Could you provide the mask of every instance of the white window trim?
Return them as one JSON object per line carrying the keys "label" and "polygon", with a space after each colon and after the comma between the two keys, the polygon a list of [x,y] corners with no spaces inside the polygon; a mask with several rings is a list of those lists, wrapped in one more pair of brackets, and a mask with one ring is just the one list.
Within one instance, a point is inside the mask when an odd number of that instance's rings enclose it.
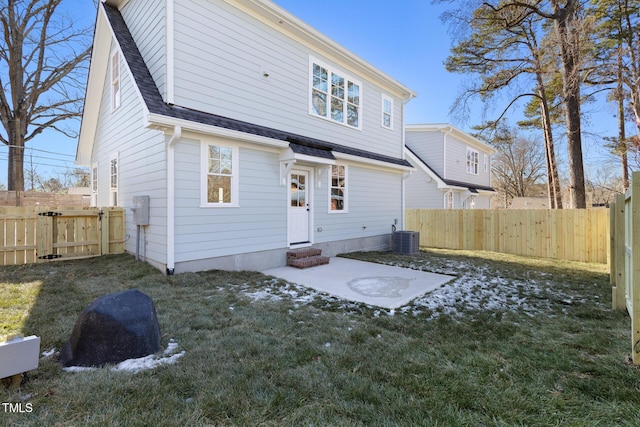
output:
{"label": "white window trim", "polygon": [[98,167],[98,163],[93,163],[91,170],[91,206],[96,208],[98,199],[98,175],[99,171]]}
{"label": "white window trim", "polygon": [[[479,151],[474,149],[470,147],[467,147],[466,152],[466,171],[468,174],[477,175],[479,174],[479,167],[480,169],[479,163],[480,159],[479,158]],[[475,162],[471,162],[470,158],[470,154],[475,154]],[[473,159],[473,156],[471,156],[471,159]]]}
{"label": "white window trim", "polygon": [[[235,144],[226,141],[222,141],[211,139],[201,140],[201,165],[200,176],[201,180],[200,187],[200,207],[205,208],[232,208],[239,207],[239,147]],[[211,145],[232,149],[232,163],[231,186],[231,203],[209,203],[207,196],[208,178],[207,180],[209,167],[208,162],[208,147]]]}
{"label": "white window trim", "polygon": [[[119,185],[120,171],[119,156],[117,151],[109,156],[109,194],[109,202],[110,206],[118,206],[119,198],[118,189]],[[115,161],[116,168],[115,173],[115,185],[113,182],[113,173],[112,169],[113,161]]]}
{"label": "white window trim", "polygon": [[[308,114],[314,117],[344,126],[350,129],[362,130],[364,106],[364,91],[362,82],[339,69],[328,64],[311,56],[309,56],[309,63]],[[345,79],[346,83],[345,92],[348,98],[348,82],[358,85],[359,91],[358,120],[358,127],[348,124],[348,115],[346,111],[343,116],[343,122],[337,121],[331,118],[331,114],[330,99],[327,102],[327,116],[320,115],[314,112],[313,103],[313,92],[314,88],[313,81],[313,69],[314,63],[326,69],[329,74],[329,80],[328,97],[330,98],[331,92],[330,84],[332,73],[336,74]],[[345,109],[347,104],[345,99]]]}
{"label": "white window trim", "polygon": [[[111,88],[111,107],[112,111],[116,110],[120,107],[121,103],[121,95],[122,91],[121,78],[121,59],[119,51],[115,50],[111,55],[110,66]],[[114,66],[114,62],[117,62],[116,66]]]}
{"label": "white window trim", "polygon": [[[386,129],[393,130],[394,126],[394,101],[392,97],[383,93],[381,96],[381,126]],[[391,106],[391,112],[389,113],[390,117],[390,126],[385,126],[385,101],[389,101]]]}
{"label": "white window trim", "polygon": [[[349,167],[345,164],[337,164],[329,167],[328,188],[328,214],[344,214],[349,213]],[[333,166],[340,166],[344,167],[345,180],[345,184],[343,190],[344,194],[344,198],[343,202],[344,208],[341,210],[335,210],[331,209],[332,195],[332,186]]]}
{"label": "white window trim", "polygon": [[489,155],[485,154],[484,155],[484,171],[486,174],[489,170]]}

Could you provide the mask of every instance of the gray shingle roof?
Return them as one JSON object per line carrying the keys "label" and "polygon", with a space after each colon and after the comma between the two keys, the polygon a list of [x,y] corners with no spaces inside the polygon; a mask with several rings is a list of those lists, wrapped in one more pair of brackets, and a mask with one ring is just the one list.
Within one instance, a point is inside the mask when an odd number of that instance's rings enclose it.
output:
{"label": "gray shingle roof", "polygon": [[300,135],[210,113],[165,103],[135,42],[120,12],[113,7],[101,2],[124,57],[133,75],[134,80],[150,113],[156,114],[227,129],[289,142],[292,149],[296,152],[322,158],[335,158],[331,151],[396,165],[411,167],[410,163],[404,159],[382,155]]}

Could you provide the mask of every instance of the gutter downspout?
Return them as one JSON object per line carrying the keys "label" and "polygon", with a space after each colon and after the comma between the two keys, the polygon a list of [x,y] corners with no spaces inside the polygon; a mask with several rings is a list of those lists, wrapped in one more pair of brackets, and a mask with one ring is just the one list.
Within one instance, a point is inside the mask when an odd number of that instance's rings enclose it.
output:
{"label": "gutter downspout", "polygon": [[[402,144],[401,155],[401,159],[406,160],[405,150],[406,144],[406,134],[405,111],[405,107],[416,95],[412,93],[405,97],[402,101],[402,131],[401,140]],[[413,171],[409,171],[409,173],[403,173],[401,184],[401,208],[400,229],[403,230],[405,229],[406,195],[405,182],[407,178],[411,175]]]}
{"label": "gutter downspout", "polygon": [[167,262],[166,275],[173,275],[175,267],[175,145],[182,135],[182,126],[175,126],[173,133],[167,144],[167,225],[166,229],[167,245]]}

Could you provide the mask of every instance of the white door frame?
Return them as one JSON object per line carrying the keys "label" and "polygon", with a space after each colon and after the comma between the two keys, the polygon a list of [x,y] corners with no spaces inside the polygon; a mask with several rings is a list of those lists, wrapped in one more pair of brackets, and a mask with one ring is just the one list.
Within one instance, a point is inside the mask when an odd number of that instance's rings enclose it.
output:
{"label": "white door frame", "polygon": [[[294,165],[287,175],[287,193],[286,197],[287,209],[287,244],[291,247],[309,246],[313,244],[314,216],[314,194],[315,172],[314,168]],[[299,238],[292,241],[291,233],[290,229],[292,224],[291,211],[291,176],[297,172],[303,172],[307,174],[306,193],[306,200],[308,216],[308,234],[307,239],[301,240]]]}

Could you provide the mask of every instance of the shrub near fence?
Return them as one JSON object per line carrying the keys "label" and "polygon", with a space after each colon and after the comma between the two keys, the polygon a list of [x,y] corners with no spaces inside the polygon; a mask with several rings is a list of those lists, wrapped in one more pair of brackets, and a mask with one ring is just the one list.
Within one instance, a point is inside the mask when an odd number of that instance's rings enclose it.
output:
{"label": "shrub near fence", "polygon": [[544,258],[551,258],[587,262],[608,263],[610,246],[609,235],[609,213],[608,209],[516,210],[452,210],[412,209],[406,211],[406,230],[420,231],[420,245],[427,247],[463,250],[480,250]]}
{"label": "shrub near fence", "polygon": [[12,208],[0,207],[0,265],[17,265],[55,260],[85,258],[109,254],[122,253],[124,249],[124,208],[42,208],[30,207]]}

